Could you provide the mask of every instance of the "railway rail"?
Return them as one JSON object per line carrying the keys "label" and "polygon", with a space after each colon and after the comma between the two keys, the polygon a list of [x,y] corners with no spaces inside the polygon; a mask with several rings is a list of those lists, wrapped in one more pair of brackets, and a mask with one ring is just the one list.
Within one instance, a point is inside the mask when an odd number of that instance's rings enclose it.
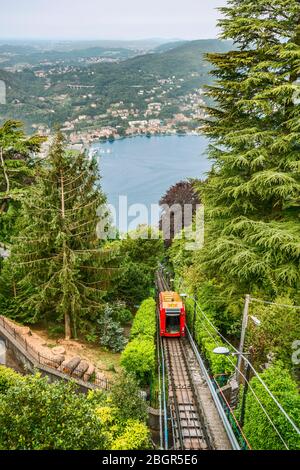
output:
{"label": "railway rail", "polygon": [[[161,448],[167,449],[172,448],[176,450],[207,450],[211,449],[222,450],[242,450],[217,393],[201,356],[189,330],[186,324],[186,337],[160,337],[158,328],[158,368],[161,386],[159,396],[161,417]],[[156,276],[156,286],[158,293],[170,290],[161,267]],[[159,328],[159,307],[158,309],[158,326]]]}
{"label": "railway rail", "polygon": [[[177,450],[204,450],[211,449],[212,445],[208,430],[206,427],[204,417],[202,413],[201,406],[193,381],[185,351],[185,340],[181,338],[161,338],[161,356],[165,358],[167,372],[168,384],[168,405],[171,421],[173,441],[173,448]],[[158,291],[168,291],[169,287],[161,272],[158,272],[156,282]],[[166,403],[164,403],[164,410],[167,409]],[[167,399],[163,396],[163,401]]]}

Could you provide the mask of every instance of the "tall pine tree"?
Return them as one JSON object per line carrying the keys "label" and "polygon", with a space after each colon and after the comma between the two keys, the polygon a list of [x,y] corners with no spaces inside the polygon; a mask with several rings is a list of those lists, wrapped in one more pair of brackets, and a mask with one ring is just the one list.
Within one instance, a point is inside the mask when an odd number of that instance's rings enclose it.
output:
{"label": "tall pine tree", "polygon": [[9,242],[12,234],[14,224],[20,205],[20,200],[23,196],[26,189],[34,180],[35,168],[35,162],[34,155],[40,151],[41,145],[45,140],[43,136],[34,135],[30,137],[26,136],[21,122],[11,120],[4,123],[0,128],[0,242]]}
{"label": "tall pine tree", "polygon": [[204,122],[204,131],[211,140],[209,152],[213,165],[207,184],[203,186],[201,196],[206,208],[206,246],[196,257],[196,261],[210,278],[216,277],[231,289],[246,293],[259,289],[269,297],[288,288],[294,289],[294,295],[300,285],[300,118],[299,91],[300,59],[300,1],[293,0],[229,0],[227,7],[221,8],[224,17],[220,22],[224,38],[234,40],[236,49],[224,54],[209,54],[208,58],[213,66],[213,74],[216,79],[214,86],[208,87],[207,94],[216,104],[206,109],[209,116]]}
{"label": "tall pine tree", "polygon": [[37,183],[31,190],[24,203],[22,219],[18,228],[20,235],[16,238],[11,257],[7,262],[2,277],[2,291],[8,290],[14,299],[12,308],[14,317],[31,323],[43,319],[54,322],[64,320],[66,338],[76,337],[78,329],[82,327],[83,323],[95,319],[103,306],[102,298],[115,269],[111,267],[111,251],[104,248],[96,233],[97,219],[97,210],[105,204],[105,198],[99,186],[99,176],[96,162],[89,160],[85,154],[76,154],[65,151],[63,138],[60,132],[56,137],[47,158],[43,163],[37,178]]}

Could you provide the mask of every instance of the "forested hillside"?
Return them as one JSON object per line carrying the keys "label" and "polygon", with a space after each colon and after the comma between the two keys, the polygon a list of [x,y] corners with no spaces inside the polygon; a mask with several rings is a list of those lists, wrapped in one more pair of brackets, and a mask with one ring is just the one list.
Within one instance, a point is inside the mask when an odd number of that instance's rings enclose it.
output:
{"label": "forested hillside", "polygon": [[[143,113],[147,110],[147,98],[153,97],[152,101],[161,103],[166,110],[156,117],[171,117],[181,110],[175,100],[194,92],[206,83],[210,82],[208,63],[204,61],[204,54],[213,51],[220,52],[228,50],[229,42],[216,40],[201,40],[183,43],[163,52],[149,53],[114,63],[63,65],[56,64],[56,60],[61,57],[65,63],[64,56],[89,54],[92,50],[64,52],[42,52],[47,62],[16,72],[0,70],[0,78],[7,83],[7,106],[1,106],[0,115],[2,119],[15,118],[23,120],[28,126],[32,124],[60,125],[67,121],[71,121],[81,115],[86,115],[94,120],[91,126],[112,124],[114,119],[107,119],[107,109],[114,103],[122,102],[125,109],[135,109],[140,119],[144,119]],[[84,87],[78,90],[69,86]],[[94,56],[99,56],[99,51],[95,50]]]}

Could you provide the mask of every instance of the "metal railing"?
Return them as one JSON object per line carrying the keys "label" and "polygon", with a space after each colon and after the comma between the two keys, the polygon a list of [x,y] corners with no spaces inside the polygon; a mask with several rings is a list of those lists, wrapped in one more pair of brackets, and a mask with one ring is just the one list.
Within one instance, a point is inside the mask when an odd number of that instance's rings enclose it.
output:
{"label": "metal railing", "polygon": [[[58,370],[62,363],[61,357],[56,358],[44,355],[30,344],[18,330],[12,326],[10,322],[4,317],[0,315],[0,325],[15,341],[15,346],[26,358],[26,359],[36,367],[40,366],[52,369],[53,374],[68,380],[79,380],[81,385],[86,384],[101,389],[110,390],[110,382],[105,378],[92,377],[92,379],[85,381],[76,375],[76,369],[72,370],[65,366],[62,371]],[[18,348],[18,346],[22,347],[23,351]],[[10,339],[7,335],[7,339],[10,340]]]}
{"label": "metal railing", "polygon": [[223,425],[233,450],[241,450],[241,447],[237,439],[226,414],[224,410],[223,406],[216,391],[215,387],[207,371],[203,361],[198,350],[197,346],[194,341],[188,327],[186,325],[187,336],[195,355],[201,370],[208,386],[219,415],[223,423]]}
{"label": "metal railing", "polygon": [[216,378],[212,377],[211,379],[217,393],[221,402],[226,415],[236,437],[242,450],[252,450],[251,446],[246,437],[236,417],[221,388]]}

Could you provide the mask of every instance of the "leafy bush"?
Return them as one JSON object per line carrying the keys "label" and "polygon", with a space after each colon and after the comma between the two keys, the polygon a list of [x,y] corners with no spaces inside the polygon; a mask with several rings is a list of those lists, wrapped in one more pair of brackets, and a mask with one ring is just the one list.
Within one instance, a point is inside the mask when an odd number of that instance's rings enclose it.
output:
{"label": "leafy bush", "polygon": [[[49,384],[46,378],[37,375],[24,377],[22,381],[10,386],[4,394],[0,392],[0,449],[13,450],[46,450],[56,449],[60,450],[95,449],[105,449],[105,440],[101,424],[89,402],[83,394],[77,394],[75,385],[71,383],[57,382]],[[10,375],[1,368],[0,373],[1,377]]]}
{"label": "leafy bush", "polygon": [[113,318],[117,323],[118,321],[121,325],[125,325],[129,323],[132,319],[132,314],[130,310],[126,308],[126,303],[122,302],[119,301],[112,305],[113,313]]}
{"label": "leafy bush", "polygon": [[85,340],[90,343],[96,343],[98,339],[99,336],[97,332],[97,328],[93,327],[89,329],[89,330],[85,335]]}
{"label": "leafy bush", "polygon": [[151,298],[144,301],[140,307],[134,319],[130,335],[131,339],[124,351],[121,358],[121,363],[127,372],[132,372],[140,383],[145,384],[149,382],[153,374],[155,366],[155,344],[154,342],[156,330],[156,304],[154,299]]}
{"label": "leafy bush", "polygon": [[148,428],[145,424],[135,420],[129,420],[122,435],[116,439],[112,446],[112,450],[138,450],[149,449],[150,445],[150,433]]}
{"label": "leafy bush", "polygon": [[[98,418],[105,429],[105,434],[107,445],[111,450],[138,450],[150,448],[150,434],[146,424],[148,415],[146,403],[142,398],[138,385],[132,374],[123,373],[117,382],[115,382],[105,403],[101,402],[96,410]],[[93,392],[88,395],[93,400],[97,400],[97,395]]]}
{"label": "leafy bush", "polygon": [[145,402],[141,396],[140,390],[136,381],[131,373],[124,373],[120,376],[119,380],[114,383],[111,390],[111,399],[112,405],[119,408],[119,412],[118,415],[120,419],[125,422],[126,420],[131,419],[139,420],[145,422],[147,418],[147,407]]}
{"label": "leafy bush", "polygon": [[124,331],[120,324],[114,321],[112,317],[112,311],[111,307],[107,306],[106,305],[103,317],[98,320],[98,324],[100,328],[100,343],[103,347],[111,349],[114,352],[119,352],[123,350],[127,342],[124,336]]}
{"label": "leafy bush", "polygon": [[9,368],[2,366],[0,366],[0,394],[6,394],[10,387],[11,387],[16,385],[24,380],[22,376],[13,370]]}
{"label": "leafy bush", "polygon": [[[209,363],[210,368],[213,375],[226,374],[230,374],[234,372],[234,367],[225,356],[216,354],[212,351],[219,346],[226,346],[221,342],[219,337],[210,324],[206,321],[204,317],[197,315],[195,323],[195,339],[205,357]],[[193,311],[194,306],[192,301],[186,303],[187,311],[187,319],[191,329],[192,319],[194,314]],[[210,315],[206,313],[207,316],[212,322],[213,320]]]}
{"label": "leafy bush", "polygon": [[[272,426],[267,417],[263,412],[253,393],[249,389],[246,400],[244,432],[253,449],[260,450],[276,450],[285,449],[285,446]],[[283,363],[277,362],[261,374],[261,377],[285,410],[298,427],[300,426],[300,397],[298,391],[297,383],[291,377],[288,371],[283,367]],[[289,423],[271,398],[258,379],[255,377],[250,380],[251,386],[272,420],[281,435],[288,446],[290,450],[295,449],[300,450],[300,441],[299,436]]]}
{"label": "leafy bush", "polygon": [[7,368],[0,366],[0,450],[75,450],[114,449],[144,449],[150,447],[149,431],[146,425],[147,409],[134,378],[130,375],[122,375],[119,381],[115,383],[110,393],[97,390],[92,391],[85,395],[78,392],[75,384],[71,382],[59,382],[49,383],[47,378],[43,378],[38,374],[34,376],[22,376]]}
{"label": "leafy bush", "polygon": [[[274,305],[265,305],[253,302],[250,306],[250,314],[258,317],[261,323],[258,327],[254,326],[252,322],[249,322],[247,334],[247,345],[253,346],[255,353],[254,360],[260,364],[266,361],[266,357],[270,352],[274,354],[277,360],[281,360],[287,368],[292,369],[291,356],[291,346],[294,341],[300,339],[300,318],[299,311],[293,308],[281,307]],[[294,305],[289,296],[284,297],[277,297],[274,301],[279,304]]]}
{"label": "leafy bush", "polygon": [[140,336],[134,339],[128,343],[125,349],[122,354],[121,359],[121,364],[127,372],[132,372],[140,384],[145,384],[149,382],[154,372],[155,366],[155,347],[153,339],[144,338]]}
{"label": "leafy bush", "polygon": [[154,339],[156,331],[156,304],[154,299],[151,298],[144,301],[137,312],[135,317],[133,323],[130,334],[131,339],[138,337],[136,336],[141,336]]}
{"label": "leafy bush", "polygon": [[149,296],[154,280],[154,274],[149,268],[149,267],[141,262],[137,264],[129,260],[131,259],[126,259],[122,268],[122,277],[118,283],[117,288],[116,295],[123,300],[128,304],[132,306],[142,301]]}

